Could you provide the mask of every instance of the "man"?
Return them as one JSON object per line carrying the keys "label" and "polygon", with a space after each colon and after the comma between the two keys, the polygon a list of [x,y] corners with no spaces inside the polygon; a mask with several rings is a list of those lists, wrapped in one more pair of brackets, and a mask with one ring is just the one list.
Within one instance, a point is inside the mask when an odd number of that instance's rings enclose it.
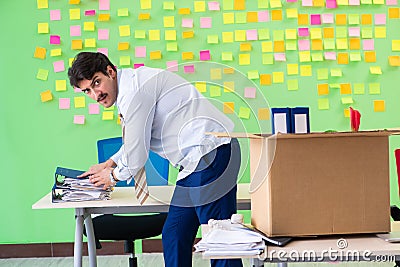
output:
{"label": "man", "polygon": [[[117,70],[107,57],[101,53],[81,52],[76,56],[68,73],[71,85],[80,89],[91,98],[105,107],[116,105],[120,114],[124,143],[120,150],[105,163],[94,165],[81,176],[88,175],[94,184],[109,187],[119,180],[135,179],[139,201],[144,202],[147,197],[147,185],[138,178],[144,177],[144,166],[150,150],[169,160],[172,165],[180,169],[177,179],[176,187],[162,234],[165,267],[192,266],[192,246],[200,224],[207,224],[209,219],[228,219],[236,210],[236,185],[240,162],[240,149],[236,139],[213,137],[205,132],[231,132],[234,127],[233,122],[217,109],[187,81],[174,73],[160,69],[141,67],[135,70],[130,68]],[[241,260],[211,260],[211,266],[242,266]]]}

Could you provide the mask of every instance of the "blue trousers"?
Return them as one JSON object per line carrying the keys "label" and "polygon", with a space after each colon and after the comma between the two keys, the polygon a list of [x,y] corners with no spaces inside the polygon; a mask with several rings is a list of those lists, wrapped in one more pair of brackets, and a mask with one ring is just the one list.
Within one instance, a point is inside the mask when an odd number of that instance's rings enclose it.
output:
{"label": "blue trousers", "polygon": [[[236,203],[237,179],[240,166],[240,148],[237,139],[232,139],[231,143],[219,147],[202,158],[195,172],[181,180],[177,181],[176,188],[172,199],[167,218],[162,231],[162,238],[165,267],[188,267],[192,266],[192,256],[193,244],[200,224],[207,224],[209,219],[229,219],[232,214],[236,213]],[[241,267],[243,262],[239,259],[233,259],[229,260],[211,260],[211,267]]]}

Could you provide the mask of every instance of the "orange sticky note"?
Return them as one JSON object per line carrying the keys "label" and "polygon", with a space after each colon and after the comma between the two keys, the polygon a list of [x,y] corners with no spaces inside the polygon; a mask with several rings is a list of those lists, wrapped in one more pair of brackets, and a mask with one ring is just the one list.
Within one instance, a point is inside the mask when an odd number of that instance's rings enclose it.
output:
{"label": "orange sticky note", "polygon": [[253,12],[255,11],[251,12],[249,12],[251,11],[247,12],[247,22],[258,22],[258,12]]}
{"label": "orange sticky note", "polygon": [[53,98],[52,94],[50,90],[45,90],[47,91],[44,91],[40,93],[42,103],[43,102],[51,101]]}
{"label": "orange sticky note", "polygon": [[223,71],[224,74],[233,74],[234,72],[234,68],[224,68]]}
{"label": "orange sticky note", "polygon": [[83,46],[83,43],[81,39],[77,39],[79,40],[72,40],[71,43],[72,41],[71,49],[74,50],[81,50]]}
{"label": "orange sticky note", "polygon": [[161,59],[162,55],[161,56],[161,51],[159,50],[155,51],[151,51],[150,54],[150,59],[152,60]]}
{"label": "orange sticky note", "polygon": [[182,52],[182,60],[192,60],[194,57],[194,53],[192,52]]}
{"label": "orange sticky note", "polygon": [[226,114],[230,114],[234,113],[234,106],[235,106],[234,102],[224,102],[223,107],[223,112]]}
{"label": "orange sticky note", "polygon": [[271,85],[272,83],[272,78],[271,74],[260,74],[260,85]]}
{"label": "orange sticky note", "polygon": [[311,49],[314,50],[323,50],[323,44],[322,40],[318,39],[314,39],[316,40],[312,40],[311,43]]}
{"label": "orange sticky note", "polygon": [[185,39],[189,38],[193,38],[194,36],[194,32],[192,31],[185,31],[183,32],[182,33],[182,37]]}
{"label": "orange sticky note", "polygon": [[235,90],[235,83],[230,81],[228,82],[223,82],[224,92],[234,92]]}
{"label": "orange sticky note", "polygon": [[258,111],[258,119],[261,120],[269,120],[270,118],[270,112],[269,108],[259,108]]}
{"label": "orange sticky note", "polygon": [[318,95],[328,95],[329,93],[329,86],[326,82],[325,84],[318,84]]}
{"label": "orange sticky note", "polygon": [[388,12],[390,20],[391,19],[395,19],[400,18],[400,8],[396,8],[392,7],[390,8],[389,8]]}
{"label": "orange sticky note", "polygon": [[274,52],[284,52],[285,50],[285,42],[283,41],[274,41]]}
{"label": "orange sticky note", "polygon": [[251,43],[241,43],[240,46],[240,51],[251,51],[252,49]]}
{"label": "orange sticky note", "polygon": [[46,48],[38,47],[36,47],[35,50],[34,54],[34,58],[45,59],[46,55]]}
{"label": "orange sticky note", "polygon": [[118,50],[128,50],[129,48],[129,42],[119,42],[118,45]]}
{"label": "orange sticky note", "polygon": [[150,13],[139,13],[138,18],[138,20],[149,20],[150,18]]}
{"label": "orange sticky note", "polygon": [[376,62],[376,55],[375,51],[366,51],[364,52],[365,62],[370,63]]}
{"label": "orange sticky note", "polygon": [[392,66],[400,66],[400,56],[390,56],[388,57],[389,61],[389,65]]}
{"label": "orange sticky note", "polygon": [[271,10],[271,20],[274,21],[281,21],[283,17],[282,12],[282,10],[280,9],[274,9],[276,10]]}
{"label": "orange sticky note", "polygon": [[234,10],[245,10],[246,6],[245,8],[245,0],[234,0]]}
{"label": "orange sticky note", "polygon": [[361,17],[361,24],[364,25],[371,25],[372,23],[372,15],[370,14],[362,14]]}
{"label": "orange sticky note", "polygon": [[313,0],[312,3],[313,1],[313,6],[316,7],[324,7],[325,5],[325,1],[323,0]]}
{"label": "orange sticky note", "polygon": [[346,25],[347,23],[347,15],[345,14],[336,14],[336,25]]}
{"label": "orange sticky note", "polygon": [[69,0],[69,4],[79,4],[80,2],[80,0]]}
{"label": "orange sticky note", "polygon": [[178,14],[185,15],[191,14],[190,13],[190,8],[180,8],[178,12]]}
{"label": "orange sticky note", "polygon": [[98,19],[98,21],[109,21],[110,19],[110,14],[99,14]]}
{"label": "orange sticky note", "polygon": [[384,112],[385,110],[385,101],[383,100],[374,100],[374,112]]}
{"label": "orange sticky note", "polygon": [[307,14],[298,14],[298,25],[309,25],[309,15]]}
{"label": "orange sticky note", "polygon": [[334,28],[328,27],[330,28],[324,28],[323,30],[323,34],[324,38],[334,38]]}
{"label": "orange sticky note", "polygon": [[340,93],[341,95],[346,94],[351,94],[352,92],[351,88],[351,84],[349,83],[341,83],[340,86]]}
{"label": "orange sticky note", "polygon": [[338,65],[339,64],[348,64],[349,62],[349,57],[348,53],[338,53],[337,58]]}
{"label": "orange sticky note", "polygon": [[350,38],[349,43],[350,41],[350,50],[360,50],[360,39],[358,38]]}

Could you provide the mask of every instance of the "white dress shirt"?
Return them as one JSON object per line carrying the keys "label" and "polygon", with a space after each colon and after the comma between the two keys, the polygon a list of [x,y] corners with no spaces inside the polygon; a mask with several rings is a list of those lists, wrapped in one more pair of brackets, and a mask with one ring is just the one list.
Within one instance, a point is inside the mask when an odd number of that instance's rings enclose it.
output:
{"label": "white dress shirt", "polygon": [[125,128],[124,143],[120,150],[110,158],[117,163],[114,173],[119,180],[131,180],[148,160],[149,149],[166,159],[175,167],[183,166],[183,170],[178,175],[178,180],[187,176],[195,170],[202,157],[219,146],[230,142],[230,138],[218,138],[212,135],[206,135],[205,132],[231,132],[234,127],[233,122],[202,95],[198,91],[191,83],[174,73],[165,70],[146,67],[135,69],[121,69],[117,70],[118,93],[116,105],[122,117],[121,123]]}

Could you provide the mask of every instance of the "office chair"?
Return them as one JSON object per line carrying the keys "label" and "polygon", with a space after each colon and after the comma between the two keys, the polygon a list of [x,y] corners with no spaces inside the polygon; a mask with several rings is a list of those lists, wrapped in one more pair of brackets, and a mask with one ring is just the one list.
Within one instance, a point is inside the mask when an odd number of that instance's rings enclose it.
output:
{"label": "office chair", "polygon": [[[395,152],[396,167],[398,179],[398,184],[399,192],[400,194],[400,149],[396,149]],[[400,221],[400,209],[399,207],[395,205],[391,205],[390,209],[390,213],[393,220],[396,221]],[[393,267],[400,267],[400,261],[395,261],[396,265]]]}
{"label": "office chair", "polygon": [[[99,240],[124,240],[124,252],[130,254],[129,263],[129,267],[137,267],[137,259],[135,255],[134,242],[135,240],[148,238],[157,236],[161,234],[164,223],[168,213],[155,213],[157,214],[142,215],[120,216],[112,214],[101,215],[93,218],[93,224],[96,243],[96,248],[100,250],[101,246]],[[150,151],[149,158],[145,165],[148,186],[161,185],[168,185],[169,162],[165,159]],[[106,161],[111,156],[119,150],[122,144],[122,137],[116,137],[97,141],[98,157],[99,163]],[[119,181],[116,186],[134,186],[134,178],[128,185],[125,181]]]}

